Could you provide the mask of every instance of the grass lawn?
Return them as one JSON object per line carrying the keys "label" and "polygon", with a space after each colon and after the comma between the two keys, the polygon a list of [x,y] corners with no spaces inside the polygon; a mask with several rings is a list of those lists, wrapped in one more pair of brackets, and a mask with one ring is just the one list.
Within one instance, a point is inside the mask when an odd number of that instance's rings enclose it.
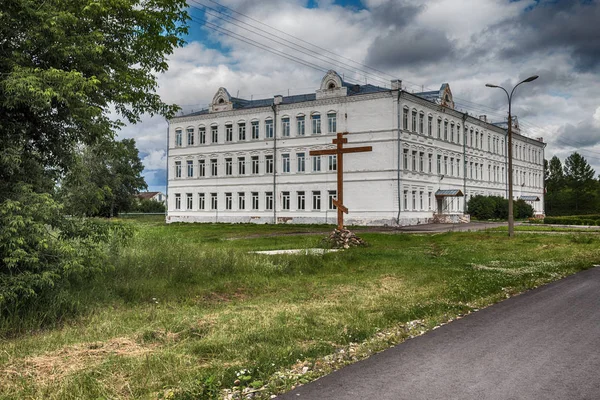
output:
{"label": "grass lawn", "polygon": [[[236,384],[257,389],[255,398],[266,398],[361,358],[469,312],[512,295],[600,263],[600,236],[580,234],[550,235],[537,234],[519,235],[511,240],[494,232],[473,232],[427,235],[362,233],[371,246],[322,255],[290,255],[268,256],[248,253],[252,250],[318,247],[323,232],[332,229],[327,226],[276,226],[163,224],[158,217],[133,222],[139,229],[132,243],[115,259],[115,270],[97,279],[74,286],[72,294],[80,299],[80,313],[54,326],[6,337],[0,343],[0,399],[165,398],[175,399],[212,398]],[[256,236],[300,232],[304,235]]]}
{"label": "grass lawn", "polygon": [[[592,233],[596,233],[600,232],[600,226],[586,227],[569,227],[553,226],[549,226],[538,224],[531,224],[529,225],[526,224],[522,225],[515,225],[515,231],[518,232],[520,231],[525,232],[563,232],[584,233],[588,232]],[[495,231],[508,232],[508,227],[506,226],[501,226],[488,229],[490,231]]]}

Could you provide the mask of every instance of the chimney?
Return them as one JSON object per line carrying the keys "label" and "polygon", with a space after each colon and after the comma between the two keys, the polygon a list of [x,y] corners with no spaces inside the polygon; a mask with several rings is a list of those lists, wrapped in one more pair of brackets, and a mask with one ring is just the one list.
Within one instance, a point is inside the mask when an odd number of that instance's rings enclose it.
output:
{"label": "chimney", "polygon": [[487,115],[479,115],[479,119],[482,121],[487,122]]}
{"label": "chimney", "polygon": [[396,79],[392,80],[391,81],[391,89],[394,90],[401,90],[402,88],[402,80]]}
{"label": "chimney", "polygon": [[274,105],[278,105],[282,103],[283,99],[283,96],[281,95],[275,95],[274,98]]}
{"label": "chimney", "polygon": [[539,137],[536,139],[540,142],[543,142],[543,140],[544,142],[543,137]]}

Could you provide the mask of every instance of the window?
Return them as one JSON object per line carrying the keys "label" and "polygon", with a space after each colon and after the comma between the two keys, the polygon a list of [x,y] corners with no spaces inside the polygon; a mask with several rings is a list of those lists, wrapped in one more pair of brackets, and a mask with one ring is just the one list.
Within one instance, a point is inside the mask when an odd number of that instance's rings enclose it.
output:
{"label": "window", "polygon": [[422,210],[424,209],[423,204],[424,192],[422,191],[420,191],[419,196],[419,209]]}
{"label": "window", "polygon": [[204,210],[205,208],[205,194],[203,193],[198,193],[198,207],[200,210]]}
{"label": "window", "polygon": [[298,153],[296,154],[297,158],[297,171],[300,172],[305,172],[305,153]]}
{"label": "window", "polygon": [[285,173],[289,173],[290,171],[290,155],[288,154],[282,154],[282,172]]}
{"label": "window", "polygon": [[232,175],[233,170],[232,163],[232,158],[226,158],[225,161],[225,174],[229,176]]}
{"label": "window", "polygon": [[428,173],[432,173],[432,162],[433,154],[428,154]]}
{"label": "window", "polygon": [[458,157],[457,159],[456,165],[457,171],[457,176],[460,177],[461,173],[461,161]]}
{"label": "window", "polygon": [[484,134],[485,133],[481,132],[480,143],[480,147],[483,151],[483,144]]}
{"label": "window", "polygon": [[265,158],[265,173],[270,174],[272,174],[274,170],[273,166],[274,166],[273,160],[273,156],[271,155],[266,155]]}
{"label": "window", "polygon": [[404,108],[403,111],[403,128],[404,130],[408,130],[408,115],[409,111],[408,108]]}
{"label": "window", "polygon": [[491,138],[489,134],[488,135],[488,151],[492,151],[491,144]]}
{"label": "window", "polygon": [[412,171],[417,171],[417,151],[412,151],[412,159],[411,157],[412,163]]}
{"label": "window", "polygon": [[403,152],[403,168],[404,170],[408,170],[408,163],[409,151],[408,149],[404,149]]}
{"label": "window", "polygon": [[428,136],[432,136],[432,122],[433,118],[432,116],[428,116]]}
{"label": "window", "polygon": [[454,159],[452,156],[450,159],[450,176],[454,176]]}
{"label": "window", "polygon": [[211,193],[211,209],[213,210],[217,210],[218,206],[217,197],[217,193]]}
{"label": "window", "polygon": [[245,192],[238,192],[238,209],[241,210],[245,210]]}
{"label": "window", "polygon": [[305,193],[304,191],[301,191],[297,192],[297,210],[305,210]]}
{"label": "window", "polygon": [[444,121],[444,140],[448,141],[448,121]]}
{"label": "window", "polygon": [[272,210],[273,208],[273,192],[266,192],[265,195],[265,209],[268,210]]}
{"label": "window", "polygon": [[230,123],[225,126],[226,130],[226,142],[232,142],[233,140],[233,127]]}
{"label": "window", "polygon": [[437,157],[437,174],[441,174],[441,157],[443,156],[439,155]]}
{"label": "window", "polygon": [[189,178],[193,178],[194,174],[194,161],[192,160],[187,160],[187,177]]}
{"label": "window", "polygon": [[332,190],[328,191],[328,208],[329,210],[333,210],[336,209],[336,208],[333,202],[336,199],[337,195],[337,191],[335,190]]}
{"label": "window", "polygon": [[257,156],[252,156],[251,159],[251,173],[255,175],[258,174],[259,174],[259,157]]}
{"label": "window", "polygon": [[188,146],[192,146],[196,143],[194,142],[195,140],[194,129],[192,128],[188,128],[187,131],[187,144]]}
{"label": "window", "polygon": [[180,210],[181,208],[181,194],[177,193],[175,195],[175,208],[176,210]]}
{"label": "window", "polygon": [[283,119],[282,117],[282,136],[285,137],[289,137],[290,135],[290,120],[288,117],[284,117]]}
{"label": "window", "polygon": [[181,147],[182,145],[182,131],[181,129],[177,129],[175,133],[175,146],[177,147]]}
{"label": "window", "polygon": [[206,144],[206,128],[204,127],[200,127],[199,130],[199,144]]}
{"label": "window", "polygon": [[290,208],[290,193],[289,191],[286,191],[282,192],[282,209],[285,210],[289,210]]}
{"label": "window", "polygon": [[252,129],[251,138],[254,140],[258,140],[259,138],[259,121],[252,121],[251,124],[251,131]]}
{"label": "window", "polygon": [[424,133],[424,115],[425,114],[421,113],[419,115],[419,133],[422,134]]}
{"label": "window", "polygon": [[456,143],[460,144],[461,142],[461,135],[460,126],[461,125],[457,124],[456,129]]}
{"label": "window", "polygon": [[328,121],[328,132],[331,133],[336,133],[337,131],[337,120],[336,122],[337,117],[336,113],[329,113],[328,115],[327,113]]}
{"label": "window", "polygon": [[328,158],[328,171],[336,171],[337,169],[337,155],[329,155]]}
{"label": "window", "polygon": [[472,179],[473,179],[473,162],[470,162],[469,169],[469,178]]}
{"label": "window", "polygon": [[305,134],[305,116],[298,116],[296,117],[297,123],[297,135],[300,136],[304,136]]}
{"label": "window", "polygon": [[416,210],[416,191],[412,191],[412,210]]}
{"label": "window", "polygon": [[313,114],[311,118],[312,120],[312,134],[321,134],[321,118],[320,114]]}
{"label": "window", "polygon": [[432,208],[432,192],[428,192],[428,209],[431,210]]}
{"label": "window", "polygon": [[198,172],[198,176],[201,177],[205,177],[206,175],[205,160],[199,160],[198,165],[199,167]]}
{"label": "window", "polygon": [[473,147],[473,130],[471,127],[470,134],[470,146]]}
{"label": "window", "polygon": [[417,112],[418,111],[414,110],[412,112],[412,130],[413,132],[417,132]]}
{"label": "window", "polygon": [[479,146],[479,133],[477,132],[475,132],[475,148],[478,148]]}
{"label": "window", "polygon": [[258,210],[259,206],[259,196],[258,192],[251,192],[252,200],[252,210]]}
{"label": "window", "polygon": [[321,170],[321,156],[312,156],[312,171],[315,172],[320,172]]}
{"label": "window", "polygon": [[218,126],[211,126],[211,135],[212,143],[218,143]]}
{"label": "window", "polygon": [[424,154],[425,153],[421,152],[419,154],[419,170],[420,172],[424,172]]}
{"label": "window", "polygon": [[437,138],[440,139],[441,137],[441,119],[438,119],[437,124]]}
{"label": "window", "polygon": [[274,134],[273,125],[273,120],[271,119],[267,119],[265,122],[265,137],[268,138],[273,138]]}
{"label": "window", "polygon": [[446,156],[444,156],[444,175],[448,175],[448,157]]}
{"label": "window", "polygon": [[454,123],[451,123],[450,137],[450,141],[453,142],[454,142],[454,131],[455,127]]}
{"label": "window", "polygon": [[403,203],[403,208],[404,210],[408,210],[408,191],[406,190],[404,190]]}
{"label": "window", "polygon": [[238,140],[241,141],[245,141],[246,139],[246,128],[245,123],[238,123]]}
{"label": "window", "polygon": [[212,159],[210,160],[211,166],[211,176],[217,176],[217,159]]}
{"label": "window", "polygon": [[232,210],[232,193],[228,192],[226,192],[225,195],[225,209],[228,210]]}
{"label": "window", "polygon": [[181,161],[175,161],[175,177],[177,178],[181,178],[182,176],[182,170]]}
{"label": "window", "polygon": [[238,157],[238,175],[245,175],[245,157]]}
{"label": "window", "polygon": [[321,192],[319,191],[313,191],[312,194],[312,209],[315,210],[320,210],[321,208]]}

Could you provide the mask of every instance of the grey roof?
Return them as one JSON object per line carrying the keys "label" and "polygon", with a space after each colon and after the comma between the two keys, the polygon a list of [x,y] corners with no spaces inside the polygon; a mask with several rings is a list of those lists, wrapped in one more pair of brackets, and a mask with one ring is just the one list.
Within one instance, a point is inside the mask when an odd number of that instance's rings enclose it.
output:
{"label": "grey roof", "polygon": [[539,197],[537,196],[522,196],[519,198],[525,201],[540,201]]}
{"label": "grey roof", "polygon": [[440,197],[458,197],[463,196],[463,193],[458,189],[449,189],[441,190],[441,189],[436,191],[435,196]]}
{"label": "grey roof", "polygon": [[[249,100],[235,97],[231,97],[234,109],[245,109],[265,107],[271,107],[274,103],[274,98],[258,99]],[[391,91],[389,89],[368,84],[364,85],[352,84],[343,81],[342,86],[346,87],[348,96],[360,95],[373,93]],[[316,93],[310,93],[306,94],[302,94],[289,96],[283,96],[282,104],[292,104],[316,100]],[[209,110],[207,109],[179,116],[180,117],[194,116],[208,114]]]}

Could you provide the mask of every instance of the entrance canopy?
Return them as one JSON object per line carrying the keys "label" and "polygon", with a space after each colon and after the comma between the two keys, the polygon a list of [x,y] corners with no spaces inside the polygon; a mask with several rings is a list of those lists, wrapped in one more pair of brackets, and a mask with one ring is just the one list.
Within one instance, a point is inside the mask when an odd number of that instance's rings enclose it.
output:
{"label": "entrance canopy", "polygon": [[435,196],[438,197],[460,197],[464,196],[460,189],[448,189],[446,190],[440,190],[436,191]]}
{"label": "entrance canopy", "polygon": [[525,201],[540,201],[540,198],[537,196],[522,196],[519,198]]}

